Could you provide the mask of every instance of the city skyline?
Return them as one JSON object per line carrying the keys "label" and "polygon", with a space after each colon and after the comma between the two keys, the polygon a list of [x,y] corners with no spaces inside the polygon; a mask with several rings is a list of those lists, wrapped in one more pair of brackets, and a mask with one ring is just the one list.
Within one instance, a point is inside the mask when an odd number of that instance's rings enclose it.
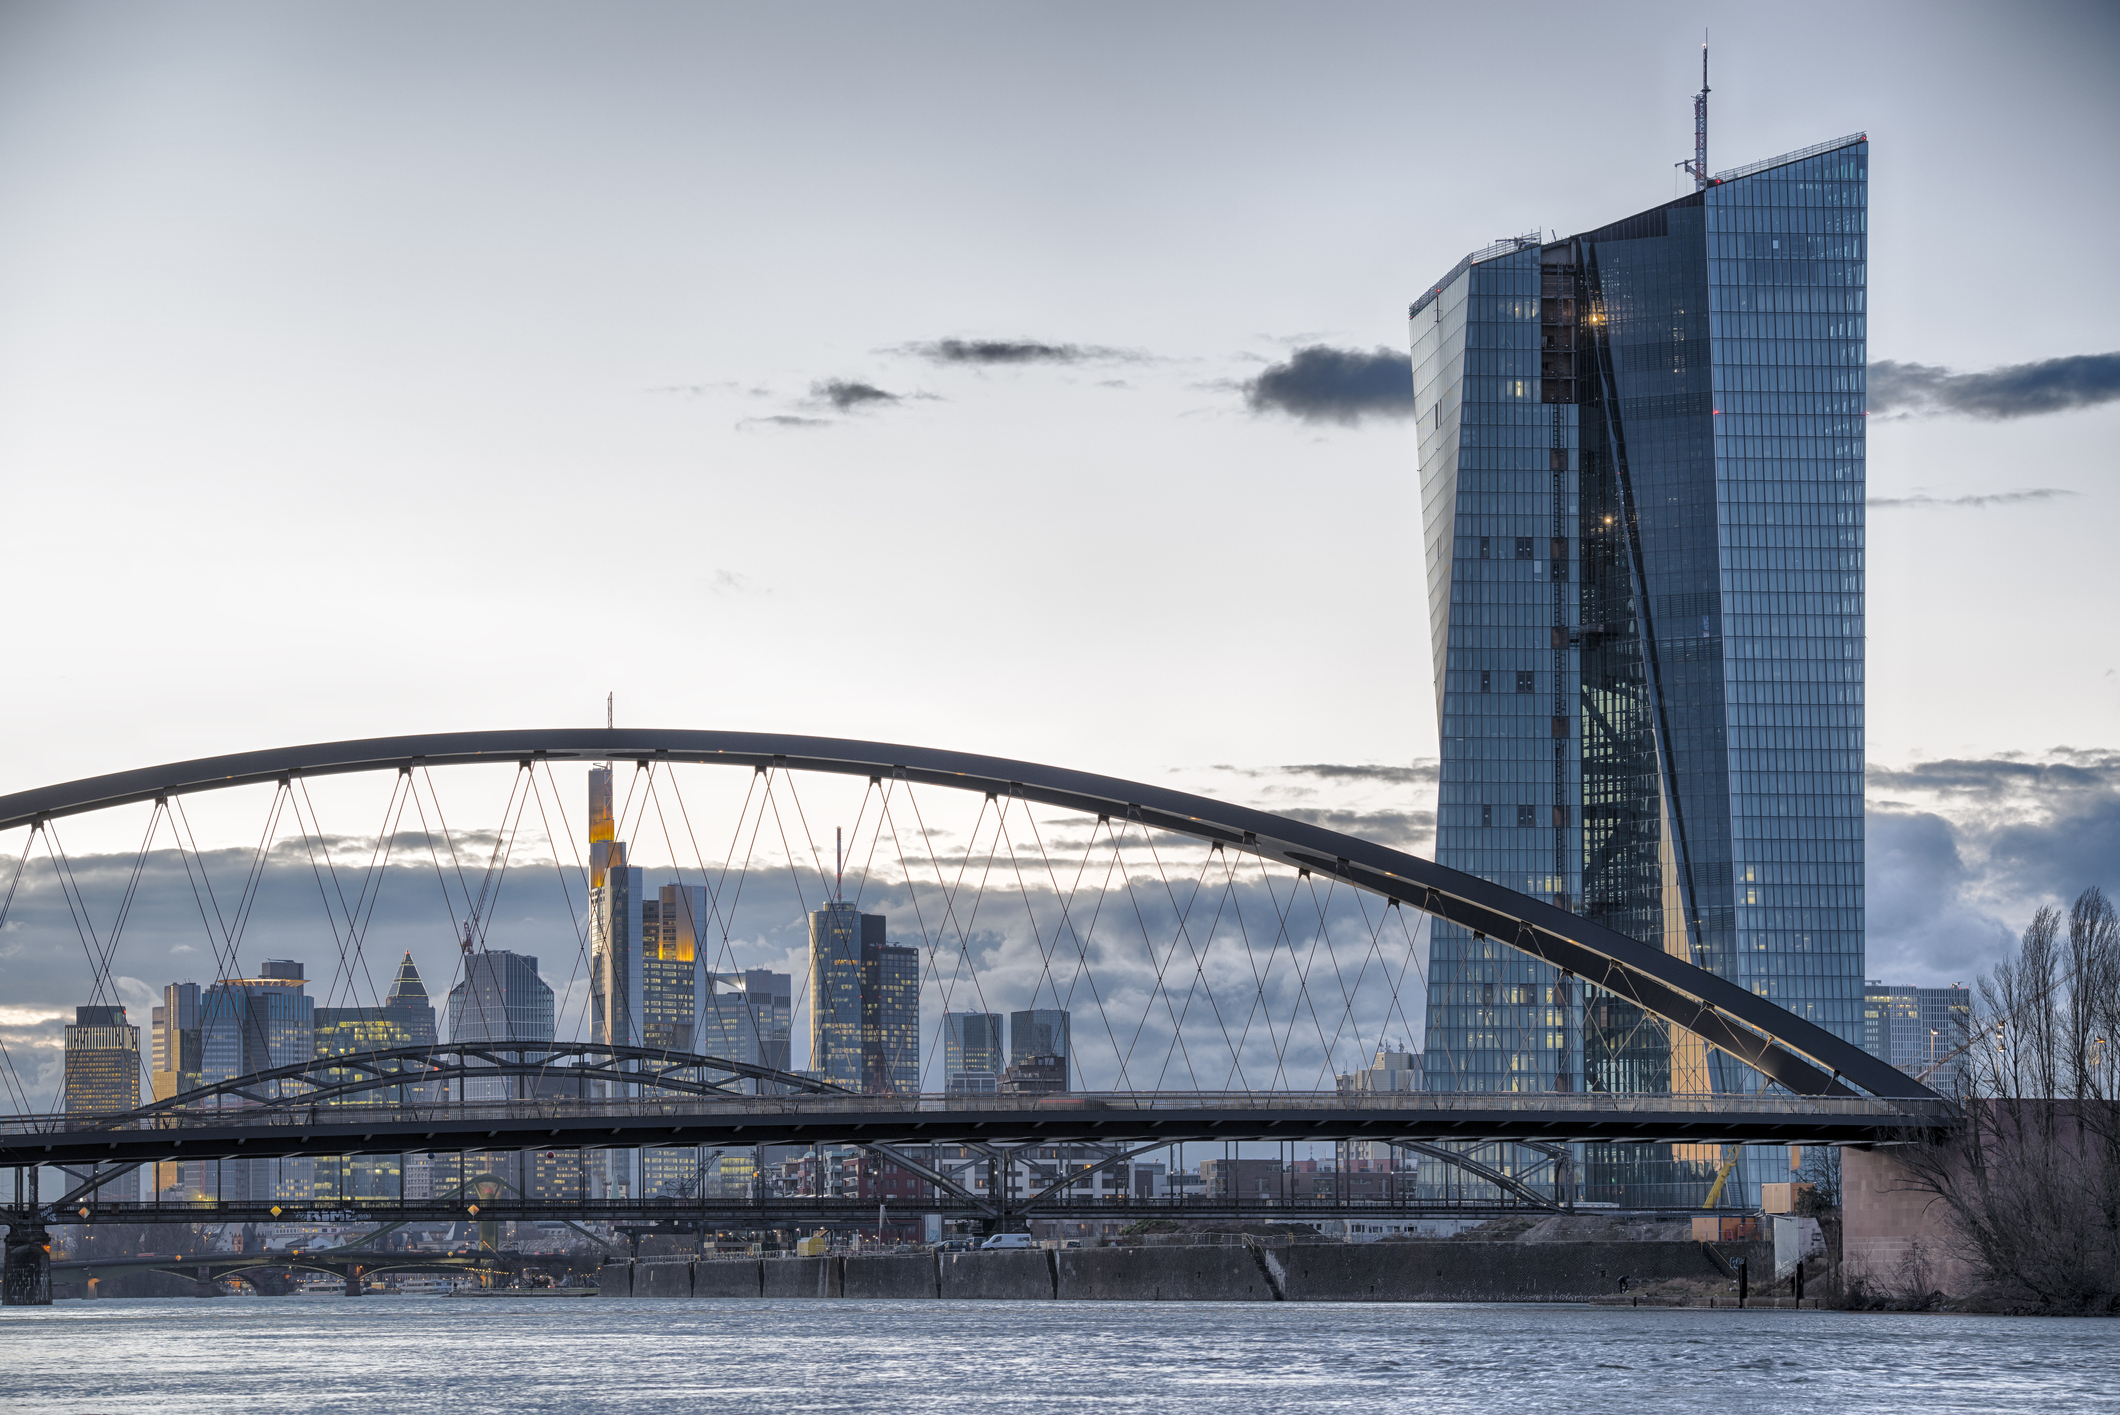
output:
{"label": "city skyline", "polygon": [[[1664,14],[1627,10],[1585,41],[1621,98],[1599,114],[1596,161],[1495,192],[1495,155],[1528,150],[1539,121],[1527,112],[1471,123],[1480,96],[1455,74],[1426,75],[1418,118],[1365,121],[1400,54],[1500,43],[1506,23],[1483,15],[1400,15],[1361,7],[1302,25],[1258,17],[1217,37],[1236,73],[1269,74],[1290,99],[1254,112],[1228,84],[1205,85],[1181,19],[1158,17],[1107,57],[1063,20],[1021,20],[1047,42],[1025,46],[918,13],[891,29],[806,49],[773,16],[668,22],[660,44],[526,26],[523,76],[481,78],[482,111],[453,107],[455,68],[391,57],[373,29],[347,21],[144,23],[128,35],[71,17],[14,31],[0,160],[32,199],[9,226],[1,264],[42,292],[0,344],[9,451],[26,476],[11,525],[32,526],[90,493],[155,516],[118,519],[111,564],[147,564],[140,529],[242,530],[265,576],[372,570],[370,547],[395,542],[355,511],[308,516],[299,554],[261,509],[370,484],[405,444],[358,438],[318,450],[313,425],[416,431],[407,483],[435,494],[438,521],[478,513],[494,457],[521,452],[539,488],[577,486],[616,455],[631,494],[684,509],[715,499],[699,553],[631,571],[645,615],[666,635],[708,635],[729,673],[614,661],[606,682],[546,668],[515,634],[604,633],[602,606],[569,593],[505,619],[499,669],[473,680],[423,658],[429,650],[375,626],[470,604],[519,568],[492,546],[556,562],[573,553],[568,529],[515,521],[470,546],[438,529],[416,530],[409,559],[453,567],[415,606],[387,592],[374,621],[291,619],[292,598],[263,610],[283,643],[268,680],[177,647],[194,641],[156,618],[121,665],[38,623],[22,642],[43,689],[12,703],[9,741],[37,744],[5,772],[17,785],[263,743],[400,726],[597,718],[614,689],[621,720],[773,726],[978,747],[1356,820],[1352,827],[1432,849],[1430,664],[1419,654],[1379,660],[1355,630],[1269,595],[1261,615],[1182,633],[1146,620],[1138,635],[1102,628],[1127,612],[1105,578],[1058,610],[1056,598],[971,601],[953,627],[972,638],[1026,632],[1068,659],[1176,705],[1190,685],[1239,664],[1259,681],[1247,712],[1176,709],[1114,733],[1044,695],[1037,674],[987,655],[978,667],[888,656],[860,701],[820,700],[793,643],[807,645],[848,611],[916,621],[956,602],[952,548],[1008,533],[1041,588],[1082,562],[1135,567],[1130,593],[1173,602],[1198,558],[1421,614],[1412,421],[1384,404],[1306,402],[1296,351],[1399,345],[1404,302],[1493,229],[1576,230],[1674,195],[1670,161],[1690,152],[1697,51]],[[1924,984],[1978,974],[2037,905],[2102,879],[2120,828],[2114,667],[2077,654],[2044,605],[2097,600],[2094,530],[2113,407],[2089,384],[2075,402],[1997,401],[1960,376],[2101,355],[2109,297],[1950,309],[1931,297],[1964,270],[2004,269],[2026,208],[2063,213],[2045,224],[2060,262],[2089,259],[2108,215],[2110,96],[2083,76],[2112,48],[2111,16],[2055,7],[1909,27],[1907,10],[1835,18],[1848,43],[1820,54],[1794,30],[1733,12],[1717,18],[1712,166],[1720,169],[1849,131],[1878,142],[1872,357],[1901,371],[1871,391],[1870,973]],[[863,108],[895,141],[878,187],[808,123],[724,152],[699,132],[752,131],[739,119],[791,81],[818,104],[815,124],[848,117],[874,53],[912,72],[1009,72],[1056,106],[1082,72],[1110,72],[1096,139],[1010,119],[1030,164],[1001,163],[949,104]],[[558,339],[517,288],[436,243],[434,207],[483,234],[528,243],[597,340]],[[4,958],[8,1044],[56,1064],[77,997],[32,956]],[[814,244],[761,251],[698,190],[727,190],[748,210],[807,211],[831,182],[875,199],[806,224]],[[654,115],[636,165],[607,172],[518,136],[567,114],[577,132]],[[90,614],[114,614],[124,576],[86,576],[44,544],[12,547],[23,568]],[[402,86],[409,105],[369,136],[375,166],[332,136],[377,82]],[[862,554],[818,554],[818,542],[939,546],[902,573],[850,590]],[[753,487],[811,485],[835,499],[839,521],[785,529]],[[254,245],[260,203],[304,250],[337,252],[351,282],[288,265]],[[1276,674],[1258,645],[1299,634],[1313,653],[1363,667],[1360,692],[1343,675]],[[53,885],[31,870],[9,925],[65,936]],[[113,673],[154,676],[169,709],[113,721]],[[254,837],[234,799],[193,806],[209,849]],[[155,489],[232,476],[212,528]],[[82,822],[68,834],[120,872],[133,821]],[[184,563],[147,604],[219,601],[209,565]],[[566,958],[576,943],[558,907],[508,942]],[[680,80],[730,46],[759,62],[712,93]],[[146,97],[210,63],[228,81],[200,106]],[[442,153],[494,153],[490,188],[460,193]],[[1332,495],[1264,515],[1293,470]],[[536,83],[559,54],[587,56],[582,85]],[[153,159],[108,148],[99,123],[150,136]],[[404,358],[403,330],[426,328],[445,364]],[[442,20],[436,53],[465,54],[482,41]],[[1191,142],[1200,160],[1171,186],[1165,156]],[[724,290],[712,269],[751,269],[755,289]],[[711,231],[719,261],[666,234]],[[999,187],[963,185],[952,173],[1024,174]],[[1200,467],[1230,492],[1209,504],[1194,494]],[[845,248],[902,272],[890,290]],[[412,946],[439,987],[440,941]],[[593,272],[633,272],[615,300]],[[732,964],[788,969],[788,950]],[[1957,567],[2012,563],[2014,575],[1965,575]]]}

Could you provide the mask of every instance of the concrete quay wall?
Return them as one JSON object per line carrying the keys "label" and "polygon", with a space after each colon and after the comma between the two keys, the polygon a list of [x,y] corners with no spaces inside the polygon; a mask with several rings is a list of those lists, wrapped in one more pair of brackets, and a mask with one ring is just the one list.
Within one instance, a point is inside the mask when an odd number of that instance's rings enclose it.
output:
{"label": "concrete quay wall", "polygon": [[[1589,1301],[1618,1295],[1622,1278],[1633,1288],[1667,1279],[1717,1280],[1721,1275],[1699,1244],[1690,1242],[1577,1242],[1527,1243],[1438,1240],[1371,1244],[1205,1245],[932,1254],[928,1253],[606,1264],[598,1274],[604,1295],[641,1298],[720,1297],[990,1300],[1258,1301]],[[1727,1258],[1747,1257],[1762,1290],[1772,1266],[1770,1245],[1723,1245]]]}
{"label": "concrete quay wall", "polygon": [[1058,1296],[1056,1251],[1034,1249],[944,1254],[940,1267],[940,1295],[946,1300],[1051,1300]]}
{"label": "concrete quay wall", "polygon": [[817,1256],[763,1261],[761,1265],[763,1276],[761,1295],[767,1298],[835,1298],[843,1296],[843,1259],[835,1256]]}
{"label": "concrete quay wall", "polygon": [[[1522,1243],[1439,1240],[1428,1242],[1293,1246],[1270,1253],[1285,1269],[1282,1287],[1288,1301],[1580,1301],[1617,1294],[1622,1277],[1632,1286],[1673,1278],[1714,1280],[1722,1275],[1698,1244],[1689,1242],[1602,1243],[1598,1242]],[[1771,1276],[1771,1258],[1748,1252],[1755,1277]]]}
{"label": "concrete quay wall", "polygon": [[635,1262],[632,1273],[631,1296],[647,1298],[688,1298],[693,1295],[692,1263],[683,1261]]}
{"label": "concrete quay wall", "polygon": [[1057,1252],[1058,1296],[1064,1300],[1219,1301],[1276,1299],[1275,1283],[1258,1253],[1245,1245],[1140,1248],[1136,1247],[1062,1250]]}
{"label": "concrete quay wall", "polygon": [[692,1296],[705,1298],[758,1298],[764,1294],[763,1262],[756,1258],[700,1260],[692,1264]]}
{"label": "concrete quay wall", "polygon": [[852,1255],[843,1259],[842,1293],[845,1297],[894,1299],[937,1298],[941,1295],[938,1255],[931,1253]]}

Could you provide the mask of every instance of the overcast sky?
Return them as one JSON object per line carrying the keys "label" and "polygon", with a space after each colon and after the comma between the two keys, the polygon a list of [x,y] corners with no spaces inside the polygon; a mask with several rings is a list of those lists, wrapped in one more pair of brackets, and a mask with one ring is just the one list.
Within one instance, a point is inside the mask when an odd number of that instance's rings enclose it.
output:
{"label": "overcast sky", "polygon": [[[11,575],[0,790],[251,746],[400,732],[598,722],[613,691],[621,724],[801,731],[958,747],[1206,788],[1268,804],[1253,773],[1290,763],[1416,764],[1436,756],[1412,430],[1386,407],[1262,397],[1306,350],[1404,350],[1406,304],[1468,250],[1513,232],[1585,229],[1671,198],[1689,145],[1701,23],[1714,31],[1713,168],[1860,131],[1872,139],[1870,356],[1899,377],[1870,430],[1871,971],[1923,982],[1971,976],[2035,901],[2115,879],[2120,833],[2120,653],[2110,580],[2120,291],[2111,280],[2120,26],[2110,5],[1605,6],[1188,5],[124,4],[0,4],[0,552]],[[1307,798],[1426,829],[1433,780],[1418,775]],[[14,922],[0,945],[0,992],[31,1002],[16,967],[29,940]],[[209,844],[254,842],[257,819],[203,807]],[[139,826],[81,822],[70,845],[118,849]]]}

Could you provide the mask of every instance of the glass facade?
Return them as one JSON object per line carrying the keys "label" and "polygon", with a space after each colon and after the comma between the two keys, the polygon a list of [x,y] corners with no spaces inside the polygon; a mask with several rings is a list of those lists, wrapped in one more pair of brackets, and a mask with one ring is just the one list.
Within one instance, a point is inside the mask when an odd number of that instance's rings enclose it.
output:
{"label": "glass facade", "polygon": [[[317,1058],[410,1047],[432,1047],[436,1041],[435,1013],[410,954],[406,952],[382,1006],[313,1009],[313,1051]],[[312,1189],[317,1200],[396,1198],[404,1181],[398,1155],[321,1157],[313,1161]],[[441,1098],[439,1085],[413,1083],[335,1097],[328,1104],[372,1103],[412,1103]],[[321,1084],[358,1081],[363,1073],[332,1068],[319,1074]]]}
{"label": "glass facade", "polygon": [[1071,1013],[1063,1009],[1029,1009],[1011,1012],[1010,1017],[1009,1063],[1019,1066],[1038,1056],[1058,1056],[1064,1064],[1062,1073],[1071,1070]]}
{"label": "glass facade", "polygon": [[835,900],[809,915],[810,974],[808,985],[810,1011],[809,1066],[819,1078],[857,1091],[863,1088],[863,946],[881,946],[885,938],[885,916],[861,914],[853,904]]}
{"label": "glass facade", "polygon": [[[265,1070],[308,1062],[314,1055],[314,1007],[304,985],[302,964],[287,960],[267,960],[255,979],[226,979],[208,986],[200,1000],[201,1083],[208,1085]],[[306,1200],[312,1195],[314,1160],[305,1159],[208,1161],[199,1165],[198,1192],[228,1200]],[[293,1095],[307,1088],[299,1081],[282,1079],[268,1083],[275,1095]],[[222,1096],[218,1105],[248,1105],[238,1097]],[[194,1179],[187,1163],[184,1183]]]}
{"label": "glass facade", "polygon": [[[1857,139],[1727,178],[1652,211],[1561,241],[1519,238],[1471,255],[1411,308],[1431,629],[1441,735],[1437,858],[1691,959],[1853,1042],[1862,1034],[1863,501],[1867,142]],[[1424,1084],[1431,1090],[1739,1091],[1761,1084],[1756,1073],[1632,1007],[1489,940],[1440,922],[1432,926]],[[1724,1155],[1664,1147],[1611,1148],[1581,1167],[1582,1197],[1643,1204],[1697,1204]]]}
{"label": "glass facade", "polygon": [[141,1065],[140,1028],[128,1024],[123,1006],[84,1006],[76,1008],[76,1022],[64,1030],[64,1110],[67,1115],[112,1114],[132,1110],[139,1104]]}
{"label": "glass facade", "polygon": [[814,1074],[837,1085],[874,1094],[918,1094],[920,1062],[919,1011],[922,964],[918,949],[886,943],[887,917],[860,913],[852,903],[832,901],[810,915],[810,1066]]}
{"label": "glass facade", "polygon": [[[701,1054],[788,1071],[791,1064],[792,976],[766,969],[752,969],[728,975],[702,971],[703,1001],[701,1005]],[[760,1093],[760,1082],[744,1081],[739,1088],[747,1092]]]}
{"label": "glass facade", "polygon": [[1871,981],[1865,984],[1863,1047],[1874,1056],[1926,1082],[1942,1094],[1953,1094],[1961,1083],[1963,1060],[1957,1053],[1969,1042],[1971,1031],[1971,991],[1963,985],[1940,988],[1894,985]]}
{"label": "glass facade", "polygon": [[994,1093],[1004,1065],[1003,1017],[999,1014],[968,1012],[943,1015],[944,1087],[947,1092]]}
{"label": "glass facade", "polygon": [[872,1094],[896,1093],[916,1096],[920,1090],[920,1031],[921,955],[916,948],[885,943],[863,948],[862,1036],[865,1089]]}
{"label": "glass facade", "polygon": [[540,977],[537,957],[492,949],[464,957],[464,978],[451,989],[447,1001],[449,1033],[453,1042],[551,1041],[555,1030],[555,1002],[553,990]]}

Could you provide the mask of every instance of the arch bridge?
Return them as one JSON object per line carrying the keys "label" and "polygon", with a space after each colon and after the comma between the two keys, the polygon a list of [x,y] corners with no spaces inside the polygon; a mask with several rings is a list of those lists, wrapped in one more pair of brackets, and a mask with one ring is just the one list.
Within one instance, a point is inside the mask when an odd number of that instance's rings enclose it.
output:
{"label": "arch bridge", "polygon": [[[1432,1148],[1454,1142],[1892,1144],[1948,1125],[1952,1109],[1927,1087],[1826,1030],[1693,963],[1548,903],[1356,835],[1167,788],[1009,759],[903,745],[763,733],[640,729],[551,729],[376,738],[255,751],[114,773],[0,796],[0,827],[43,831],[68,816],[256,783],[291,792],[306,779],[481,763],[511,765],[531,778],[554,763],[633,763],[643,772],[678,763],[732,766],[769,780],[794,773],[864,778],[872,789],[920,786],[1057,809],[1117,830],[1170,833],[1446,921],[1535,959],[1696,1037],[1758,1073],[1755,1088],[1709,1095],[1470,1091],[1122,1090],[1045,1096],[857,1094],[810,1076],[699,1054],[585,1045],[427,1047],[333,1056],[219,1083],[127,1114],[96,1117],[25,1114],[0,1118],[0,1166],[128,1167],[157,1161],[463,1151],[837,1144],[867,1145],[934,1179],[914,1151],[940,1142],[997,1148],[1090,1143],[1125,1152],[1183,1142],[1370,1140]],[[470,1079],[516,1086],[509,1100],[465,1098]]]}

